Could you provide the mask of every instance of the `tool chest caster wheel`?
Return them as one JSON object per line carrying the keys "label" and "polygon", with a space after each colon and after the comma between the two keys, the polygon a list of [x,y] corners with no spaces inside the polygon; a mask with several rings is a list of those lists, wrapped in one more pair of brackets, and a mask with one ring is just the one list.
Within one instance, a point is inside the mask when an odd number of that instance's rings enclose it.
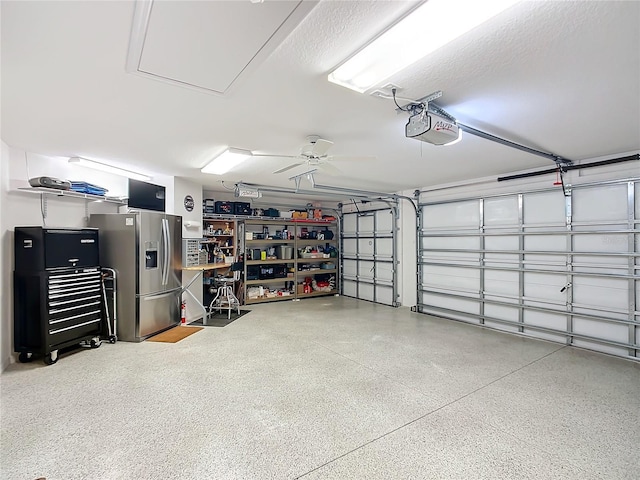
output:
{"label": "tool chest caster wheel", "polygon": [[90,347],[93,349],[98,348],[101,346],[101,342],[100,340],[92,339],[90,341]]}
{"label": "tool chest caster wheel", "polygon": [[18,358],[19,362],[22,363],[28,363],[32,361],[33,359],[33,357],[31,353],[25,352],[20,352]]}
{"label": "tool chest caster wheel", "polygon": [[58,351],[56,350],[45,355],[44,359],[44,363],[47,365],[51,365],[55,364],[58,360]]}

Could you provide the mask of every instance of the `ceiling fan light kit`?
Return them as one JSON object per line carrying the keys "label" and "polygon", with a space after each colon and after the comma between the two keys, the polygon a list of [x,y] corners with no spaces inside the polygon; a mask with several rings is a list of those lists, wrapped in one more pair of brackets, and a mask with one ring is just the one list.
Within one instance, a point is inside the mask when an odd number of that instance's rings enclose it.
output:
{"label": "ceiling fan light kit", "polygon": [[396,73],[469,31],[505,10],[520,0],[493,0],[489,2],[480,2],[476,0],[428,0],[388,29],[328,75],[329,81],[361,93],[369,91]]}

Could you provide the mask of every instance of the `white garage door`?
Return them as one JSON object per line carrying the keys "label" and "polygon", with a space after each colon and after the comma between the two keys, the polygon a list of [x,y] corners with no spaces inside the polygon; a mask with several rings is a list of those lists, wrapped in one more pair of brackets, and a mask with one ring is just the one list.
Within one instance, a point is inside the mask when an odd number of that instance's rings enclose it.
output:
{"label": "white garage door", "polygon": [[640,181],[622,181],[571,187],[565,196],[561,189],[444,202],[420,204],[421,229],[419,251],[419,311],[484,325],[488,327],[564,343],[637,359],[640,342],[640,320],[636,301],[640,297],[639,256]]}
{"label": "white garage door", "polygon": [[374,210],[358,213],[345,213],[342,217],[342,244],[341,249],[342,269],[342,294],[347,296],[393,306],[398,306],[396,256],[396,208]]}

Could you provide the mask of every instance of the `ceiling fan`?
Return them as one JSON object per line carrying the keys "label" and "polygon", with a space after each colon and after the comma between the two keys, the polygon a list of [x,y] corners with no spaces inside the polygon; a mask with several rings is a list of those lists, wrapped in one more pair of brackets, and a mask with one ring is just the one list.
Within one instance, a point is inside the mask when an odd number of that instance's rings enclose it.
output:
{"label": "ceiling fan", "polygon": [[338,175],[342,172],[330,162],[337,160],[343,161],[364,160],[371,160],[375,157],[329,156],[327,153],[334,143],[330,141],[322,138],[317,135],[311,135],[306,138],[308,143],[302,146],[298,155],[283,155],[261,154],[253,154],[257,156],[283,158],[292,158],[298,160],[292,163],[271,173],[275,174],[279,174],[301,167],[289,173],[295,173],[294,177],[302,174],[319,171],[332,175]]}

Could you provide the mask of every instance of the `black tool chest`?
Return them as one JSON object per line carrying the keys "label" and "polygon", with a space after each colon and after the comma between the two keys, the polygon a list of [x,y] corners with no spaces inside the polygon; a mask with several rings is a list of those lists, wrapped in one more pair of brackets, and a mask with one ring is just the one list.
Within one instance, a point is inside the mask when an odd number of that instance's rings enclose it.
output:
{"label": "black tool chest", "polygon": [[30,361],[33,354],[43,355],[46,364],[52,364],[57,361],[59,349],[86,341],[93,347],[99,346],[104,310],[101,294],[102,281],[98,250],[98,230],[93,228],[77,229],[60,229],[37,227],[15,227],[14,313],[14,348],[22,362]]}

